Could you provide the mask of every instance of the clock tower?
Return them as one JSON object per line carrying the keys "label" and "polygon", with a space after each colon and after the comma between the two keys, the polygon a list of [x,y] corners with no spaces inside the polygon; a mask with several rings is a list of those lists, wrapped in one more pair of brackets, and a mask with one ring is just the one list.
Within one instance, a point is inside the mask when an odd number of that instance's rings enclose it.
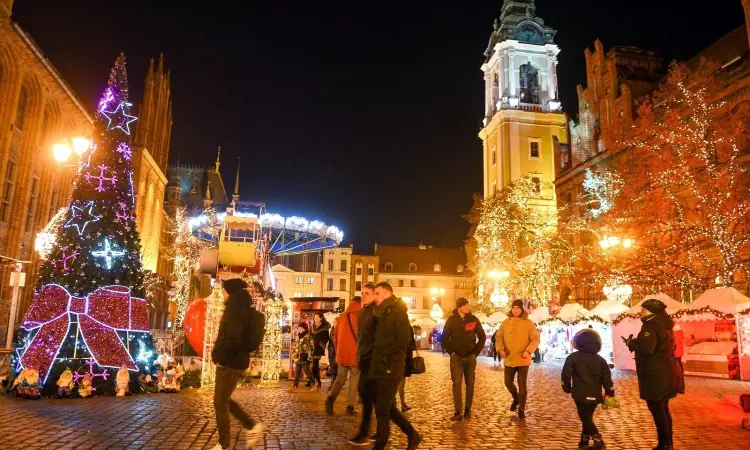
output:
{"label": "clock tower", "polygon": [[479,134],[483,144],[483,158],[484,198],[492,197],[510,183],[524,177],[530,177],[539,187],[539,202],[545,206],[555,205],[555,193],[553,185],[555,174],[555,148],[567,141],[566,118],[562,111],[558,95],[557,70],[557,56],[560,50],[554,42],[555,30],[545,25],[544,21],[536,15],[535,0],[504,0],[500,17],[495,20],[493,30],[481,69],[484,73],[485,85],[485,109],[482,129]]}

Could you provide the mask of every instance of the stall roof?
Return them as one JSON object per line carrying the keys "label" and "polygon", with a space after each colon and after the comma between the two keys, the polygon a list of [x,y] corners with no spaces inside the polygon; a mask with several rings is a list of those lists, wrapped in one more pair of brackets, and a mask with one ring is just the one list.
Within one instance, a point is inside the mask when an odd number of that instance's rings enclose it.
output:
{"label": "stall roof", "polygon": [[589,315],[589,311],[581,305],[577,303],[568,303],[570,304],[563,305],[557,317],[564,321],[569,322],[585,317]]}
{"label": "stall roof", "polygon": [[661,301],[667,305],[667,313],[672,314],[681,309],[687,308],[688,306],[673,299],[667,295],[663,293],[648,295],[636,305],[624,312],[630,314],[638,314],[641,309],[641,304],[645,301],[649,299],[656,299]]}
{"label": "stall roof", "polygon": [[597,315],[603,319],[610,320],[613,315],[621,314],[629,309],[629,308],[616,299],[602,301],[596,305],[590,312],[591,316]]}
{"label": "stall roof", "polygon": [[688,307],[691,309],[697,309],[707,307],[717,310],[725,314],[733,314],[750,307],[750,299],[742,294],[733,287],[723,287],[725,288],[709,289],[702,294]]}

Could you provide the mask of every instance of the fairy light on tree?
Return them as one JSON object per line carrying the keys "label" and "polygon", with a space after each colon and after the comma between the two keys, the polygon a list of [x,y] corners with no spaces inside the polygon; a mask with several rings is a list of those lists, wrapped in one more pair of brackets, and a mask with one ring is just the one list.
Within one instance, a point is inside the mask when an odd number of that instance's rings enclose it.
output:
{"label": "fairy light on tree", "polygon": [[221,318],[224,308],[224,299],[223,297],[221,283],[217,280],[214,284],[211,295],[206,300],[205,322],[201,379],[201,389],[212,389],[215,384],[216,369],[211,357],[211,355],[218,333]]}
{"label": "fairy light on tree", "polygon": [[179,331],[182,327],[189,300],[191,280],[194,267],[198,261],[202,247],[199,241],[192,233],[188,225],[187,211],[184,206],[177,209],[175,218],[172,223],[174,239],[168,250],[168,254],[173,262],[173,293],[169,300],[176,304],[176,314],[173,329]]}

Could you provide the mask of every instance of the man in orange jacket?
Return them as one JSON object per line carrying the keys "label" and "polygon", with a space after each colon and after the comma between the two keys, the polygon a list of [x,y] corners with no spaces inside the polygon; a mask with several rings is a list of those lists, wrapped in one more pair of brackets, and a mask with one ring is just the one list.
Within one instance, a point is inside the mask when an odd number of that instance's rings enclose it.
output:
{"label": "man in orange jacket", "polygon": [[334,415],[334,404],[345,382],[349,379],[346,414],[351,415],[357,414],[354,406],[357,400],[357,392],[360,376],[357,358],[357,343],[359,330],[358,315],[362,308],[360,296],[355,296],[345,312],[340,315],[336,322],[335,330],[336,360],[338,367],[338,375],[332,386],[325,403],[326,413],[330,416]]}

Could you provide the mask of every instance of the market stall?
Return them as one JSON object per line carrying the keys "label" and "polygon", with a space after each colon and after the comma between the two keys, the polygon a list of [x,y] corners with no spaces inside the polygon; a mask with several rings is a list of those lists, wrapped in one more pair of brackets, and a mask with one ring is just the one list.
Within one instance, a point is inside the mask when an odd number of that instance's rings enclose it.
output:
{"label": "market stall", "polygon": [[641,328],[642,323],[640,319],[641,304],[648,299],[656,299],[662,301],[667,307],[666,313],[673,315],[679,311],[687,308],[688,306],[674,300],[665,294],[661,293],[659,294],[647,295],[641,302],[620,314],[612,321],[612,326],[611,333],[613,348],[613,361],[616,369],[629,370],[635,370],[635,362],[632,354],[622,340],[623,337],[627,338],[629,335],[637,336]]}
{"label": "market stall", "polygon": [[612,328],[611,324],[612,320],[615,316],[628,310],[628,307],[616,299],[602,301],[593,308],[586,317],[575,320],[571,322],[572,332],[573,337],[580,330],[584,328],[592,328],[599,334],[602,340],[602,348],[599,354],[606,359],[608,363],[613,363],[613,349]]}
{"label": "market stall", "polygon": [[571,303],[563,306],[557,316],[549,316],[548,308],[538,308],[531,313],[529,318],[536,323],[540,333],[540,347],[545,359],[565,359],[572,349],[572,338],[573,336],[571,324],[587,316],[589,311],[578,303]]}
{"label": "market stall", "polygon": [[744,326],[744,310],[750,308],[750,299],[731,287],[706,290],[689,308],[675,314],[674,318],[680,324],[684,338],[684,348],[683,365],[686,374],[735,379],[739,379],[741,358],[738,337],[743,330],[740,321]]}

